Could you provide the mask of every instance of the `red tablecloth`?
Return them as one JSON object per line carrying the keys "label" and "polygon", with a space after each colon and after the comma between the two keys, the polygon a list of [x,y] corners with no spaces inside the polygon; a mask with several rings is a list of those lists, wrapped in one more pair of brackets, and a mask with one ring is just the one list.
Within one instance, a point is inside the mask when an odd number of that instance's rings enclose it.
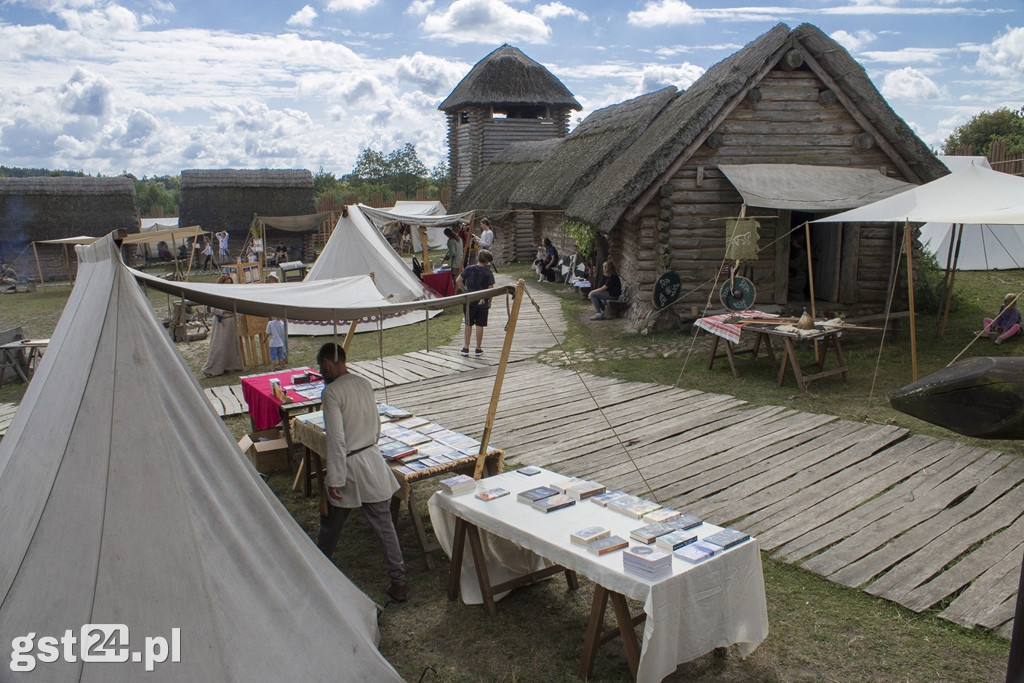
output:
{"label": "red tablecloth", "polygon": [[764,318],[778,317],[776,314],[766,313],[754,310],[748,310],[738,313],[734,312],[701,318],[695,321],[696,326],[710,333],[725,339],[735,344],[739,343],[742,329],[742,325],[723,322],[728,319],[739,317]]}
{"label": "red tablecloth", "polygon": [[443,297],[451,296],[455,293],[453,279],[449,270],[444,272],[426,273],[421,276],[422,282]]}
{"label": "red tablecloth", "polygon": [[[240,379],[243,395],[249,407],[249,412],[256,430],[268,429],[280,423],[281,419],[279,408],[282,402],[274,396],[270,384],[270,380],[275,378],[280,380],[282,386],[287,387],[292,384],[290,376],[316,370],[306,367],[300,367],[279,372],[248,376]],[[303,400],[297,396],[295,400]]]}

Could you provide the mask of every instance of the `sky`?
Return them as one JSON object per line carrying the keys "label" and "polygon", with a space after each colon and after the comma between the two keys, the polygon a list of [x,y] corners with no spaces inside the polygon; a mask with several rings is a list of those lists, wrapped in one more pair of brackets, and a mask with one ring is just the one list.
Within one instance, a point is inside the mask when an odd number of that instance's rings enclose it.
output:
{"label": "sky", "polygon": [[893,108],[927,144],[938,149],[954,128],[982,111],[1024,107],[1024,0],[798,0],[776,4],[721,0],[313,0],[309,2],[285,0],[0,0],[0,166],[81,170],[90,175],[176,175],[185,169],[240,168],[299,168],[345,175],[363,149],[391,152],[411,142],[429,169],[447,157],[445,116],[436,107],[478,61],[505,42],[520,49],[559,78],[583,106],[573,124],[595,110],[668,85],[685,89],[707,69],[782,21],[791,27],[811,22],[844,46],[863,67]]}

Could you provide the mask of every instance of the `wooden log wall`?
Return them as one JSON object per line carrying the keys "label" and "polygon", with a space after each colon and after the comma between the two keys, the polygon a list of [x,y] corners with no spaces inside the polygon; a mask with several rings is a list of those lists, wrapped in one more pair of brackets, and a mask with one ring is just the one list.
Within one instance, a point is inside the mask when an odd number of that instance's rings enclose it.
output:
{"label": "wooden log wall", "polygon": [[[718,169],[719,164],[783,163],[885,169],[888,175],[904,181],[893,163],[814,74],[807,70],[771,71],[753,91],[736,104],[730,114],[641,211],[633,225],[618,224],[623,233],[623,282],[637,286],[639,300],[650,300],[655,279],[666,266],[681,276],[684,294],[680,302],[704,305],[722,266],[725,252],[725,219],[740,215],[743,199]],[[843,232],[839,298],[854,304],[883,305],[892,265],[892,228],[865,226],[859,230],[842,228]],[[759,260],[748,263],[754,271],[759,303],[786,303],[789,212],[748,207],[747,215],[760,219]],[[689,306],[679,306],[660,315],[659,326],[673,323],[672,316],[689,310]],[[629,315],[636,321],[644,320],[647,311],[634,306]],[[719,305],[717,292],[712,295],[712,305]]]}

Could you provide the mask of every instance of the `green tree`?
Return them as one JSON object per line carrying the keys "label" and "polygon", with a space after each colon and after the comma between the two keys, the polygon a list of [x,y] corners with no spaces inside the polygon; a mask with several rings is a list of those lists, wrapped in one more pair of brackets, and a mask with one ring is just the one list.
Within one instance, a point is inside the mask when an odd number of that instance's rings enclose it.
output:
{"label": "green tree", "polygon": [[125,172],[126,177],[132,178],[135,185],[136,201],[141,215],[145,215],[155,213],[158,206],[163,215],[168,216],[176,215],[180,201],[180,176],[167,176],[139,179]]}
{"label": "green tree", "polygon": [[1007,153],[1012,157],[1024,155],[1024,108],[1015,112],[1006,107],[991,112],[985,111],[975,116],[968,122],[956,128],[943,144],[943,154],[956,154],[960,148],[969,147],[972,154],[985,156],[989,153],[992,141],[1002,139],[1007,147]]}

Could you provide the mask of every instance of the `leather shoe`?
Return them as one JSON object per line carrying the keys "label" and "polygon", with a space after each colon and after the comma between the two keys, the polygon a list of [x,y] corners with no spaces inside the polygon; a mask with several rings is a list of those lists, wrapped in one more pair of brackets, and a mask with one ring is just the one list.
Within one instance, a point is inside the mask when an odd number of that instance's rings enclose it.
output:
{"label": "leather shoe", "polygon": [[409,593],[407,584],[403,583],[391,583],[386,590],[387,594],[395,601],[400,603],[408,601]]}

